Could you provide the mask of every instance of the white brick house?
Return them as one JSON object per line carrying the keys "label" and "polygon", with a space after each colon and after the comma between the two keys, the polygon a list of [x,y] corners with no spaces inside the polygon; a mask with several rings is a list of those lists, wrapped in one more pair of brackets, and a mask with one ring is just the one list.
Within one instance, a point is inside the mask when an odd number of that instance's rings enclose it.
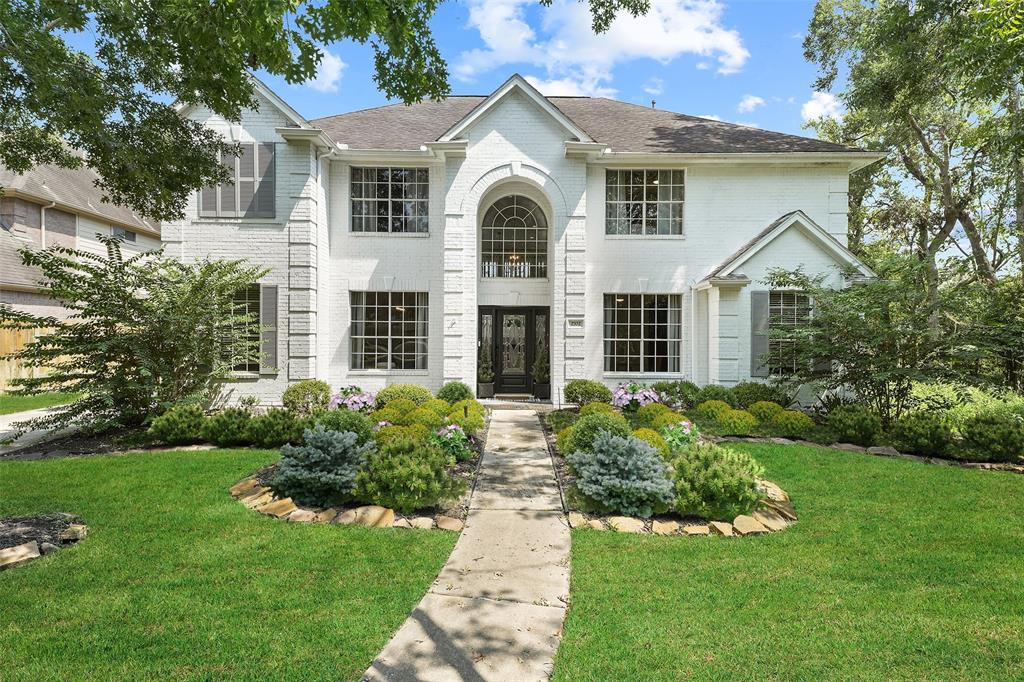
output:
{"label": "white brick house", "polygon": [[600,98],[544,97],[517,75],[490,95],[375,108],[308,121],[259,83],[260,107],[233,124],[197,107],[180,110],[245,145],[234,184],[198,192],[182,221],[162,225],[168,253],[189,260],[210,256],[247,258],[271,270],[251,296],[265,323],[263,364],[240,371],[231,393],[276,402],[289,382],[321,377],[335,387],[357,384],[371,391],[395,382],[419,383],[435,389],[451,379],[475,385],[480,358],[490,359],[499,393],[533,393],[532,364],[548,353],[552,399],[558,402],[566,380],[591,377],[611,385],[626,380],[683,379],[728,385],[770,372],[758,362],[767,344],[766,326],[804,313],[805,301],[793,292],[768,292],[762,280],[771,267],[802,268],[843,285],[842,267],[872,274],[846,247],[848,175],[879,156],[822,141],[707,120]]}

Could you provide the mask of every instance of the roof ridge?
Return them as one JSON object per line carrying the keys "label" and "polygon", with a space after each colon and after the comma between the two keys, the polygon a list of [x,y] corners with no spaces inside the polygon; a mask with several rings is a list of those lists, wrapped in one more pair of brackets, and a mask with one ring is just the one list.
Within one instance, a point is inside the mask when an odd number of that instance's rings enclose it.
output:
{"label": "roof ridge", "polygon": [[325,116],[309,119],[311,121],[319,121],[360,113],[401,106],[408,107],[418,104],[429,104],[438,103],[448,99],[457,98],[475,98],[486,99],[487,95],[450,95],[440,100],[421,100],[413,103],[395,102],[369,107],[336,113]]}

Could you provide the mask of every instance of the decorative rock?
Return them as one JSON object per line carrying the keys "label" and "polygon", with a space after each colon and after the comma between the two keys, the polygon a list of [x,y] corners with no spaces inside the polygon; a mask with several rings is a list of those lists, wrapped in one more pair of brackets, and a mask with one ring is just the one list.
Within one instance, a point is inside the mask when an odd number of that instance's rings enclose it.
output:
{"label": "decorative rock", "polygon": [[286,518],[298,509],[291,498],[287,497],[282,499],[275,500],[260,508],[261,513],[274,516],[278,518]]}
{"label": "decorative rock", "polygon": [[795,440],[779,437],[773,437],[768,439],[771,443],[775,444],[784,445],[791,445],[795,444]]}
{"label": "decorative rock", "polygon": [[439,516],[435,519],[437,527],[441,529],[455,532],[459,532],[463,529],[464,524],[461,520],[446,516]]}
{"label": "decorative rock", "polygon": [[356,518],[356,510],[350,509],[336,515],[332,522],[336,524],[346,525],[353,524]]}
{"label": "decorative rock", "polygon": [[656,520],[652,522],[652,530],[654,534],[661,535],[676,535],[680,527],[680,523],[673,521],[658,521]]}
{"label": "decorative rock", "polygon": [[706,536],[710,534],[710,529],[708,525],[700,524],[690,524],[683,526],[683,531],[684,535],[693,536]]}
{"label": "decorative rock", "polygon": [[770,499],[775,501],[786,502],[790,499],[787,493],[783,490],[776,483],[766,480],[758,480],[757,485],[758,489]]}
{"label": "decorative rock", "polygon": [[308,523],[315,522],[317,515],[315,511],[307,509],[297,509],[288,516],[288,520],[293,522]]}
{"label": "decorative rock", "polygon": [[790,501],[782,502],[769,499],[760,501],[761,507],[773,510],[786,519],[790,521],[797,521],[797,516],[794,507]]}
{"label": "decorative rock", "polygon": [[62,542],[76,542],[85,538],[88,533],[88,527],[82,524],[72,524],[60,532],[58,539]]}
{"label": "decorative rock", "polygon": [[644,532],[644,521],[637,518],[618,516],[608,518],[609,524],[614,531],[639,534]]}
{"label": "decorative rock", "polygon": [[788,523],[786,519],[777,512],[770,509],[760,509],[754,512],[753,518],[771,531],[781,531],[788,527]]}
{"label": "decorative rock", "polygon": [[40,553],[38,544],[36,540],[16,546],[0,549],[0,570],[12,567],[39,557]]}
{"label": "decorative rock", "polygon": [[890,446],[876,446],[867,448],[867,452],[874,455],[891,456],[896,456],[900,454],[898,450]]}
{"label": "decorative rock", "polygon": [[390,527],[394,521],[395,516],[393,510],[379,505],[371,505],[356,508],[354,523],[368,527]]}
{"label": "decorative rock", "polygon": [[594,530],[602,531],[606,530],[605,524],[599,519],[593,519],[588,522],[589,527]]}
{"label": "decorative rock", "polygon": [[413,528],[408,520],[404,518],[400,518],[395,520],[392,525],[392,527],[399,528]]}
{"label": "decorative rock", "polygon": [[39,550],[42,555],[47,555],[57,551],[60,547],[48,542],[44,542],[39,545]]}
{"label": "decorative rock", "polygon": [[272,502],[274,498],[272,492],[268,489],[255,494],[251,494],[240,499],[244,505],[250,509],[256,510]]}
{"label": "decorative rock", "polygon": [[257,479],[253,478],[247,478],[237,483],[229,489],[230,495],[237,497],[241,496],[250,491],[254,490],[255,488],[262,487]]}
{"label": "decorative rock", "polygon": [[334,520],[338,513],[338,510],[334,508],[327,508],[316,514],[314,521],[317,523],[329,523]]}
{"label": "decorative rock", "polygon": [[741,536],[765,534],[768,533],[768,528],[749,515],[739,515],[734,519],[733,524],[734,530]]}
{"label": "decorative rock", "polygon": [[866,452],[866,448],[861,446],[849,443],[837,443],[832,446],[833,449],[850,452],[861,453]]}
{"label": "decorative rock", "polygon": [[569,512],[568,517],[568,522],[570,527],[575,529],[588,527],[589,523],[585,516],[578,512]]}
{"label": "decorative rock", "polygon": [[712,534],[728,537],[733,536],[733,528],[732,524],[725,522],[713,521],[708,524]]}
{"label": "decorative rock", "polygon": [[432,529],[434,526],[434,522],[432,518],[428,517],[417,517],[409,520],[409,522],[412,528],[421,529]]}

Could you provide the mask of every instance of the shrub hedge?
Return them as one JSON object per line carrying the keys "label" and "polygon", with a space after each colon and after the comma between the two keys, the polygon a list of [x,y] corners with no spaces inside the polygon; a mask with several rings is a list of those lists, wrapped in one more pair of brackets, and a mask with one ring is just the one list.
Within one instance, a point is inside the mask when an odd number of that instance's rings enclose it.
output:
{"label": "shrub hedge", "polygon": [[612,396],[611,390],[603,384],[597,381],[582,379],[576,379],[567,383],[563,391],[565,402],[575,404],[581,407],[589,403],[596,402],[610,403]]}
{"label": "shrub hedge", "polygon": [[838,441],[851,443],[865,447],[875,445],[882,430],[882,421],[878,414],[866,407],[859,405],[842,405],[832,410],[826,417],[826,422],[828,426],[835,434]]}
{"label": "shrub hedge", "polygon": [[376,406],[379,408],[387,405],[394,400],[401,398],[410,400],[417,405],[420,405],[434,397],[428,389],[422,386],[414,384],[392,384],[380,390],[376,395]]}
{"label": "shrub hedge", "polygon": [[282,402],[285,408],[290,410],[301,416],[307,416],[328,408],[331,398],[330,386],[324,381],[312,379],[307,379],[289,385],[282,395]]}
{"label": "shrub hedge", "polygon": [[455,381],[444,384],[437,394],[437,398],[445,401],[450,404],[465,400],[475,398],[474,393],[469,386],[464,383]]}

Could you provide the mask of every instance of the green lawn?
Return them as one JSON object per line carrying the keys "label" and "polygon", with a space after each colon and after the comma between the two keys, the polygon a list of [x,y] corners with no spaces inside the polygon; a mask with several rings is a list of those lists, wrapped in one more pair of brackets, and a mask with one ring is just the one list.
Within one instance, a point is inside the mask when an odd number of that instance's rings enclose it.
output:
{"label": "green lawn", "polygon": [[785,532],[765,537],[739,539],[642,537],[585,530],[573,532],[570,611],[556,665],[556,680],[784,679],[789,680],[997,680],[1024,679],[1024,475],[968,470],[810,448],[744,444],[766,466],[769,476],[792,495],[802,521]]}
{"label": "green lawn", "polygon": [[48,393],[32,395],[19,395],[0,393],[0,415],[8,414],[66,404],[78,399],[78,395],[73,393]]}
{"label": "green lawn", "polygon": [[80,679],[357,679],[425,592],[457,540],[454,533],[289,524],[250,512],[227,495],[229,485],[277,457],[270,451],[220,450],[26,462],[0,462],[0,516],[55,511],[79,513],[90,527],[90,536],[78,545],[0,575],[0,676],[7,680]]}

